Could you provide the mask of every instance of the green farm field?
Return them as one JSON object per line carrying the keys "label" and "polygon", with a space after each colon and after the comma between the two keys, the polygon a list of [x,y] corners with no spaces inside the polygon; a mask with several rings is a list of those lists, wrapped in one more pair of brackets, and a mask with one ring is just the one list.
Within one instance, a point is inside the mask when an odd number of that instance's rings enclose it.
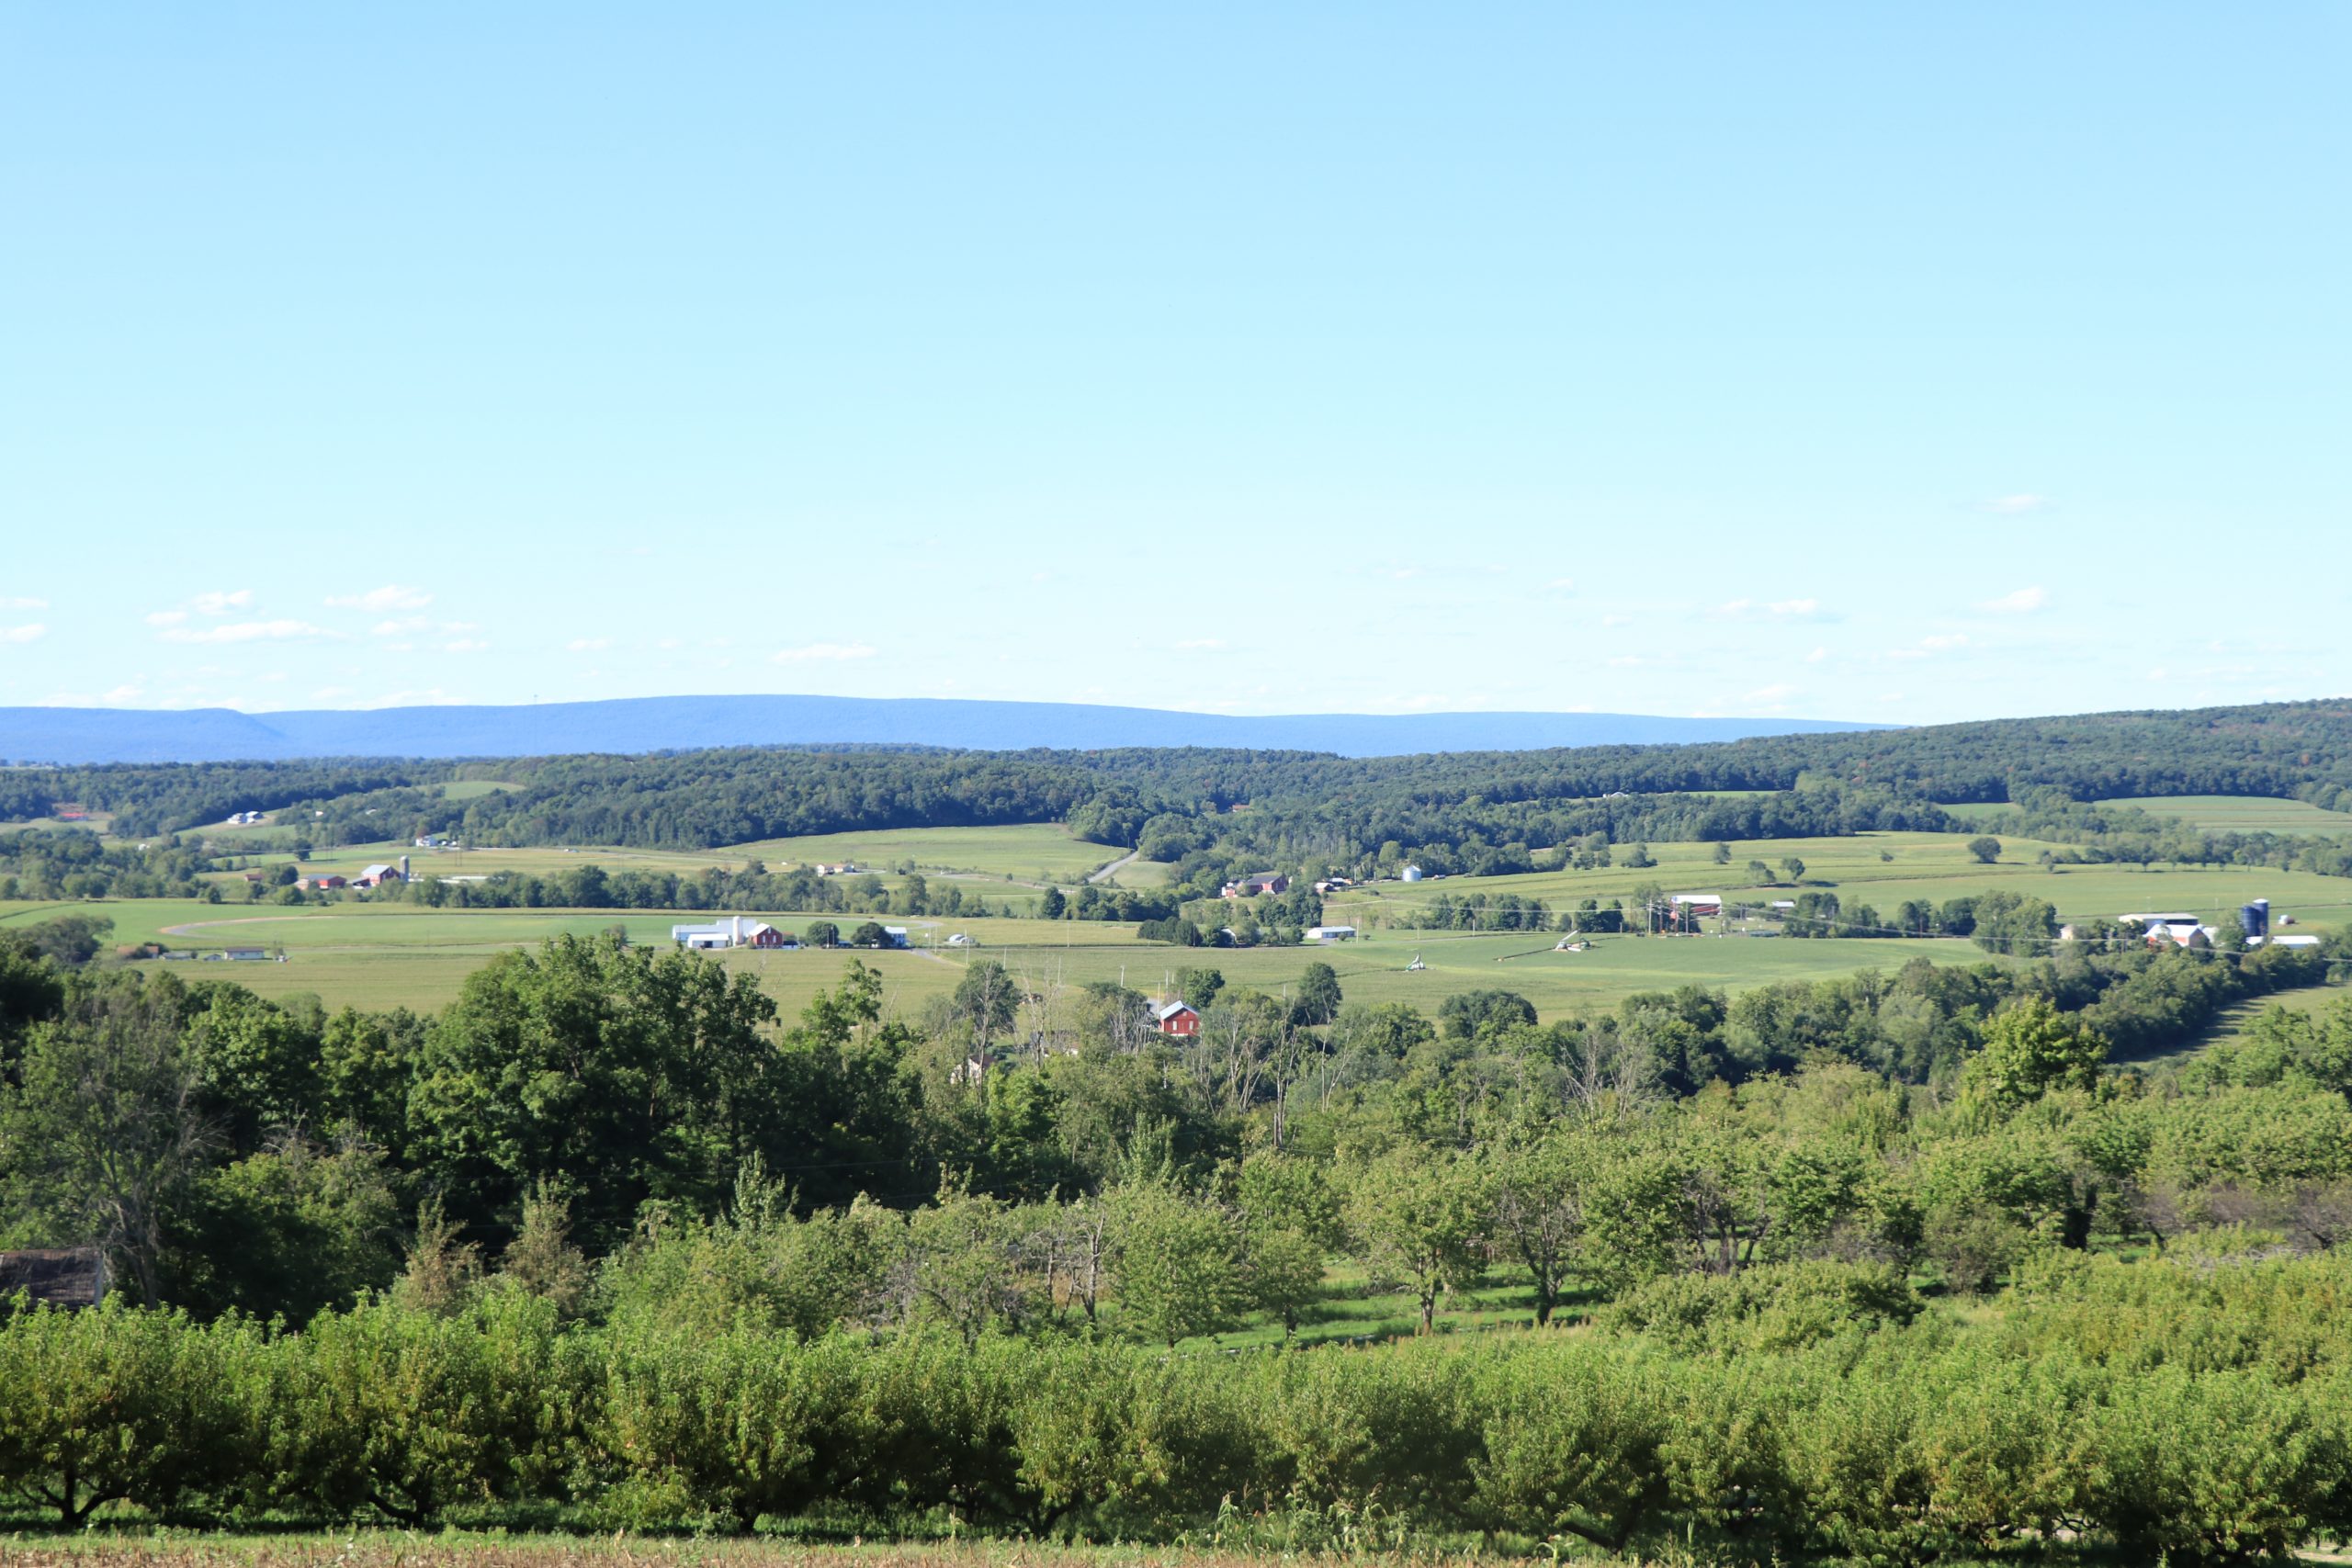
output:
{"label": "green farm field", "polygon": [[1069,886],[1122,857],[1123,851],[1074,839],[1060,826],[1051,823],[999,827],[909,829],[767,840],[730,847],[719,852],[735,860],[760,857],[773,869],[788,864],[853,862],[862,868],[886,869],[910,860],[921,872],[961,872]]}
{"label": "green farm field", "polygon": [[[1548,1018],[1605,1008],[1630,992],[1696,984],[1736,991],[1782,979],[1827,977],[1923,956],[1939,963],[1983,963],[1987,955],[1965,942],[1802,942],[1748,937],[1601,938],[1585,953],[1555,953],[1550,935],[1374,931],[1363,940],[1318,948],[1180,949],[1136,940],[1131,925],[992,918],[979,920],[902,919],[916,948],[856,954],[882,975],[888,1005],[911,1013],[929,997],[951,992],[972,957],[995,958],[1034,989],[1102,980],[1155,990],[1176,967],[1215,966],[1233,984],[1279,992],[1315,961],[1331,964],[1351,999],[1409,1002],[1431,1010],[1449,994],[1497,987],[1521,992]],[[315,993],[329,1006],[436,1008],[456,996],[467,974],[498,952],[621,927],[636,943],[667,944],[671,925],[713,916],[647,911],[435,910],[398,904],[247,910],[190,900],[119,900],[74,905],[0,905],[0,927],[34,921],[72,907],[114,919],[117,944],[150,942],[199,951],[247,945],[284,953],[287,961],[147,963],[194,978],[229,978],[269,997]],[[838,981],[850,953],[815,950],[723,953],[718,961],[751,975],[790,1013]],[[849,930],[864,917],[785,913],[762,917],[796,931],[820,918]],[[943,946],[955,931],[978,939],[976,950]]]}
{"label": "green farm field", "polygon": [[[1987,956],[1968,942],[1802,942],[1732,933],[1675,938],[1600,936],[1584,953],[1553,952],[1554,935],[1523,932],[1471,934],[1397,929],[1394,917],[1444,894],[1535,897],[1560,913],[1588,897],[1610,901],[1644,884],[1760,901],[1793,891],[1746,886],[1747,860],[1804,859],[1806,884],[1890,912],[1907,897],[1939,902],[2000,886],[2050,899],[2067,919],[2172,908],[2219,916],[2258,896],[2313,931],[2352,920],[2352,881],[2245,868],[2039,866],[2033,840],[2007,840],[2000,863],[1979,864],[1951,834],[1871,834],[1848,838],[1735,843],[1730,866],[1716,866],[1707,844],[1652,845],[1657,866],[1378,885],[1328,900],[1327,920],[1363,927],[1360,940],[1323,948],[1178,949],[1137,941],[1131,925],[1017,919],[891,919],[908,927],[918,950],[862,954],[883,975],[888,1005],[909,1013],[952,989],[973,953],[1001,960],[1035,988],[1109,980],[1153,990],[1178,966],[1216,966],[1234,984],[1278,991],[1315,961],[1331,963],[1351,999],[1436,1007],[1448,994],[1497,987],[1525,994],[1546,1018],[1604,1010],[1626,994],[1692,984],[1735,992],[1783,979],[1831,977],[1920,958],[1971,964]],[[84,908],[114,920],[113,942],[203,950],[239,945],[285,951],[287,962],[172,964],[190,977],[232,978],[266,996],[314,993],[329,1006],[438,1008],[458,994],[466,975],[495,953],[620,926],[637,943],[666,944],[672,925],[707,917],[673,911],[452,909],[358,901],[298,908],[183,900],[111,900],[82,905],[0,905],[0,926]],[[1023,827],[776,840],[707,855],[605,849],[468,852],[464,874],[502,867],[541,872],[594,864],[690,870],[757,853],[771,863],[832,857],[970,868],[956,874],[992,903],[1030,901],[1033,886],[981,867],[1044,869],[1073,884],[1111,852],[1070,840],[1057,827]],[[788,1013],[838,981],[846,955],[815,951],[725,953],[721,961],[752,974]],[[385,844],[315,857],[313,867],[347,871],[399,852]],[[848,931],[865,916],[762,912],[761,917],[797,931],[823,918]],[[410,852],[420,874],[458,874],[454,852]],[[956,931],[978,940],[978,950],[944,946]]]}
{"label": "green farm field", "polygon": [[[315,850],[303,869],[350,875],[370,864],[409,855],[416,875],[481,875],[504,870],[545,875],[595,864],[613,871],[630,869],[690,874],[715,866],[735,871],[756,858],[774,871],[797,865],[848,862],[876,872],[892,886],[901,879],[890,869],[910,861],[926,876],[950,875],[1001,885],[1004,890],[1076,886],[1095,871],[1121,859],[1120,850],[1074,839],[1055,824],[973,829],[924,829],[778,839],[705,850],[671,851],[601,846],[416,850],[401,840]],[[224,852],[243,855],[250,865],[267,866],[291,859],[290,831],[262,827],[207,829],[203,836]],[[1158,886],[1167,878],[1165,866],[1137,861],[1120,868],[1114,879],[1123,886]]]}
{"label": "green farm field", "polygon": [[1708,844],[1654,844],[1654,868],[1623,867],[1377,885],[1340,894],[1326,902],[1326,920],[1363,925],[1384,922],[1396,911],[1433,902],[1440,895],[1540,897],[1557,913],[1588,897],[1611,901],[1649,882],[1671,892],[1709,892],[1753,901],[1792,897],[1799,887],[1757,887],[1744,869],[1750,859],[1778,864],[1792,855],[1806,865],[1803,889],[1834,889],[1844,904],[1870,903],[1885,914],[1908,898],[1937,903],[2000,887],[2047,899],[2065,920],[2157,910],[2222,915],[2251,898],[2270,897],[2276,913],[2291,913],[2307,925],[2328,929],[2352,920],[2352,880],[2245,867],[2081,865],[2043,867],[2034,858],[2048,845],[2033,840],[2004,838],[2002,858],[1993,865],[1977,863],[1956,834],[1868,833],[1841,838],[1734,842],[1729,865],[1716,865]]}
{"label": "green farm field", "polygon": [[[2258,796],[2195,795],[2191,795],[2120,797],[2100,801],[2101,805],[2141,809],[2153,816],[2177,820],[2201,831],[2267,832],[2280,835],[2352,837],[2352,814],[2332,811],[2297,800]],[[1965,821],[1984,821],[2015,808],[2006,803],[1945,804],[1941,809]]]}
{"label": "green farm field", "polygon": [[2100,804],[2138,808],[2156,816],[2177,818],[2201,831],[2267,832],[2284,835],[2352,837],[2352,814],[2328,810],[2302,801],[2256,796],[2212,795],[2123,797]]}

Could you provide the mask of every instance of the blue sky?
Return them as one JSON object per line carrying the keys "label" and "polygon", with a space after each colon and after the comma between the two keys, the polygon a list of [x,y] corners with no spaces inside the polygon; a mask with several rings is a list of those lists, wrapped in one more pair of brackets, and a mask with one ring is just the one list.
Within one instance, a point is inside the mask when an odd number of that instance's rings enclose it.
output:
{"label": "blue sky", "polygon": [[2333,3],[2217,6],[418,6],[337,16],[314,6],[0,7],[0,702],[269,708],[763,691],[1117,702],[1240,712],[1511,708],[1784,715],[1897,721],[2343,694],[2352,405],[2350,10]]}

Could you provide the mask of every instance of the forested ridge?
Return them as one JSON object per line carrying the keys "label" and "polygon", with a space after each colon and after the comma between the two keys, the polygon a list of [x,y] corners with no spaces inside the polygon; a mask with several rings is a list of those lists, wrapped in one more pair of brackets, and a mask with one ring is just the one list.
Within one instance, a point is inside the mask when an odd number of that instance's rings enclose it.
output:
{"label": "forested ridge", "polygon": [[[1076,752],[798,748],[736,749],[656,755],[559,757],[465,764],[362,762],[12,769],[0,773],[0,818],[30,820],[62,801],[113,814],[118,832],[145,835],[199,828],[238,810],[276,810],[319,842],[366,842],[413,831],[455,834],[479,844],[594,844],[695,850],[796,835],[871,829],[1066,821],[1082,837],[1172,860],[1206,850],[1359,860],[1387,845],[1443,848],[1473,869],[1517,846],[1520,856],[1595,831],[1619,841],[1814,836],[1871,829],[1957,829],[1944,804],[2031,802],[2045,820],[2075,805],[2114,796],[2227,794],[2292,797],[2334,809],[2352,800],[2352,707],[2318,703],[1993,721],[1889,731],[1768,738],[1714,744],[1351,759],[1320,754],[1170,749]],[[442,795],[447,782],[494,773],[518,787],[455,800]],[[2075,830],[2097,835],[2100,823],[2077,816]]]}

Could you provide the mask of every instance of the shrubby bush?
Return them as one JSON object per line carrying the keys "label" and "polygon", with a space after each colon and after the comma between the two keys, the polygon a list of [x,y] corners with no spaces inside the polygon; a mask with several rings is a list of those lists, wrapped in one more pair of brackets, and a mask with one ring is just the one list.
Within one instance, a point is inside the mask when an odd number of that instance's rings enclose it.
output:
{"label": "shrubby bush", "polygon": [[1618,1551],[1677,1547],[1730,1560],[1819,1553],[1913,1562],[2064,1530],[2110,1540],[2134,1560],[2214,1561],[2271,1554],[2352,1524],[2352,1264],[2335,1257],[2214,1267],[2057,1260],[2021,1283],[2006,1314],[1979,1325],[1923,1305],[1883,1267],[1810,1264],[1639,1289],[1600,1330],[1438,1337],[1367,1348],[1187,1358],[1082,1338],[964,1337],[920,1327],[878,1339],[765,1329],[741,1318],[703,1331],[646,1316],[566,1325],[549,1303],[494,1280],[453,1311],[375,1300],[277,1337],[241,1318],[203,1325],[170,1311],[17,1312],[0,1328],[0,1492],[74,1524],[108,1503],[234,1517],[260,1509],[424,1524],[451,1513],[565,1504],[606,1525],[752,1529],[760,1522],[847,1509],[882,1528],[943,1511],[978,1529],[1166,1540],[1238,1514],[1264,1521],[1263,1539],[1379,1517],[1399,1531],[1527,1543],[1568,1537]]}

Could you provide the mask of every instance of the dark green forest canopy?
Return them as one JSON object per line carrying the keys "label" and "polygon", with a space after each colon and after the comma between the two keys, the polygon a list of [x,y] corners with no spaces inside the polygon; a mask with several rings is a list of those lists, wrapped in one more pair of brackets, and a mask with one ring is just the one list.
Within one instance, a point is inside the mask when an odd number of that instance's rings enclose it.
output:
{"label": "dark green forest canopy", "polygon": [[[2330,809],[2352,805],[2352,703],[2332,702],[2003,720],[1874,732],[1753,739],[1727,743],[1345,759],[1330,754],[1191,749],[980,752],[910,748],[744,748],[639,756],[571,756],[457,764],[392,761],[133,765],[0,772],[0,820],[31,820],[64,801],[112,814],[118,833],[155,834],[220,822],[235,810],[279,811],[321,842],[361,842],[415,832],[460,833],[470,842],[704,849],[779,837],[862,829],[1066,822],[1081,837],[1175,861],[1218,844],[1257,853],[1288,845],[1340,860],[1396,844],[1549,845],[1597,831],[1617,841],[1792,837],[1879,829],[1957,829],[1944,804],[2015,802],[2044,810],[2118,796],[2220,794],[2300,798]],[[446,798],[447,783],[493,774],[518,786],[469,798]]]}

